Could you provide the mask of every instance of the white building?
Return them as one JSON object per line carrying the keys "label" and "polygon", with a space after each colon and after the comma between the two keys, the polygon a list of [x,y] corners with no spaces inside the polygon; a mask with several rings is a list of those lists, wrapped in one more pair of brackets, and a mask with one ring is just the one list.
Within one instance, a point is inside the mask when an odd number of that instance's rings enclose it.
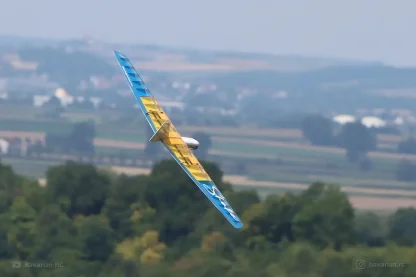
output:
{"label": "white building", "polygon": [[351,123],[356,121],[356,118],[354,116],[345,114],[340,114],[342,115],[338,115],[333,118],[333,121],[339,124],[343,125],[347,123]]}
{"label": "white building", "polygon": [[384,127],[387,125],[385,121],[377,117],[371,116],[366,116],[368,117],[363,117],[360,122],[368,128],[377,128]]}
{"label": "white building", "polygon": [[9,142],[7,140],[0,138],[0,154],[7,154],[9,150]]}

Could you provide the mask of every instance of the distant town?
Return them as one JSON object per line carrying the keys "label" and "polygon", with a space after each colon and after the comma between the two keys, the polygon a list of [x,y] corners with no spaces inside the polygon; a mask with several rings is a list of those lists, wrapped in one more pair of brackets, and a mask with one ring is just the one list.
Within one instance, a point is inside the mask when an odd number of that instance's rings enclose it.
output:
{"label": "distant town", "polygon": [[[415,108],[408,102],[416,96],[416,85],[413,77],[406,78],[414,69],[398,69],[382,65],[332,60],[292,57],[280,58],[281,62],[279,67],[279,57],[266,57],[250,54],[214,53],[204,53],[203,51],[170,49],[156,46],[121,46],[87,39],[72,41],[28,45],[18,48],[2,46],[0,53],[0,98],[2,102],[25,102],[39,108],[49,101],[58,101],[62,107],[81,106],[94,108],[121,109],[137,107],[126,84],[113,59],[112,52],[114,48],[120,48],[131,56],[136,66],[153,93],[160,99],[162,106],[171,112],[181,115],[186,110],[203,117],[220,116],[229,117],[224,122],[232,121],[235,116],[239,117],[238,124],[243,124],[246,118],[251,124],[255,114],[261,122],[266,116],[269,123],[273,125],[272,119],[287,117],[295,113],[322,113],[341,124],[359,118],[367,127],[376,127],[413,125],[415,121]],[[301,64],[309,61],[309,67],[293,69],[290,64]],[[311,84],[310,76],[317,76]],[[264,114],[267,110],[273,113]]]}

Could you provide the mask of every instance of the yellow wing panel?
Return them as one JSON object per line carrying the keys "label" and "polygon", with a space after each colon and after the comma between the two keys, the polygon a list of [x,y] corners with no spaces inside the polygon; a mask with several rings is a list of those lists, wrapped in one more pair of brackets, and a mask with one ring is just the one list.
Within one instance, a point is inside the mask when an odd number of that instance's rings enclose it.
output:
{"label": "yellow wing panel", "polygon": [[204,169],[200,164],[198,160],[182,139],[180,135],[166,114],[154,98],[154,97],[149,96],[140,97],[140,98],[149,117],[156,129],[160,128],[164,122],[168,121],[170,126],[167,137],[162,140],[163,142],[180,163],[182,164],[197,181],[211,181],[211,179]]}
{"label": "yellow wing panel", "polygon": [[166,114],[165,114],[163,110],[153,97],[146,96],[144,97],[140,97],[141,100],[144,106],[156,129],[159,129],[164,122],[169,121],[170,121]]}
{"label": "yellow wing panel", "polygon": [[202,167],[195,156],[182,139],[180,135],[170,121],[168,117],[156,101],[131,63],[126,56],[114,50],[115,55],[122,70],[129,83],[132,92],[136,99],[150,126],[155,133],[149,140],[155,142],[161,140],[169,151],[175,160],[188,175],[204,194],[234,227],[238,229],[242,228],[243,224],[228,202]]}

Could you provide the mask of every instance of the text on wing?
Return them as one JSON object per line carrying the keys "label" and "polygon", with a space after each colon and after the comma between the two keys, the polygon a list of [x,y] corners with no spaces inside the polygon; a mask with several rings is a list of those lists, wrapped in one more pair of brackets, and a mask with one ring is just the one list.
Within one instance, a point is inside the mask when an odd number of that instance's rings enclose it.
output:
{"label": "text on wing", "polygon": [[211,187],[207,185],[204,185],[205,189],[213,196],[217,199],[219,200],[223,207],[231,216],[234,220],[239,221],[240,221],[238,217],[231,207],[227,202],[225,198],[221,193],[218,188],[214,185],[211,186]]}

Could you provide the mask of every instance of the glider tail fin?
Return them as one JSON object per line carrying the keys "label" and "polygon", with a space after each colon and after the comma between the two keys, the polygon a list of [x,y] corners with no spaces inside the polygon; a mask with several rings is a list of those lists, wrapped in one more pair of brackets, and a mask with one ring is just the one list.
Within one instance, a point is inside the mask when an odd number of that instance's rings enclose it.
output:
{"label": "glider tail fin", "polygon": [[170,122],[169,121],[165,121],[161,126],[156,132],[150,139],[149,141],[152,142],[156,142],[160,141],[168,135],[170,126]]}

